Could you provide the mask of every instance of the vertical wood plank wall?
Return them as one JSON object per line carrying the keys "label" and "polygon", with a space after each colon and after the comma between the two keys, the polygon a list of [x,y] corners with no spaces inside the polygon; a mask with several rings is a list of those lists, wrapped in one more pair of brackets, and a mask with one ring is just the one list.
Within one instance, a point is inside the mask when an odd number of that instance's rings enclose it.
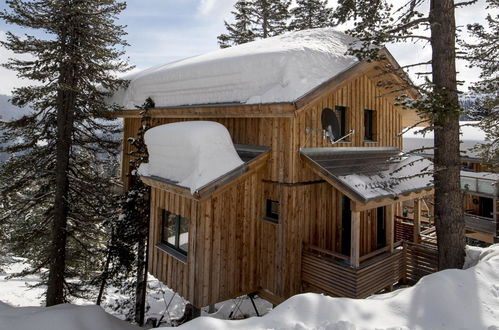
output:
{"label": "vertical wood plank wall", "polygon": [[[335,105],[347,107],[347,132],[352,128],[356,132],[348,142],[338,143],[334,147],[375,146],[389,146],[402,147],[402,139],[397,135],[401,129],[401,116],[388,97],[381,97],[381,91],[369,77],[369,73],[352,78],[341,84],[298,111],[295,118],[211,118],[206,120],[219,122],[229,130],[234,143],[270,146],[272,150],[266,169],[220,193],[216,192],[205,200],[197,201],[153,188],[150,261],[149,270],[162,281],[197,306],[205,306],[262,287],[281,297],[286,298],[301,291],[301,249],[304,242],[335,251],[341,252],[341,193],[318,177],[301,162],[299,149],[303,147],[331,147],[330,142],[322,138],[321,112],[325,108],[334,109]],[[153,246],[159,241],[159,230],[162,207],[190,219],[189,251],[188,264],[184,264]],[[376,249],[376,211],[368,217],[367,212],[361,212],[361,256]],[[136,136],[140,123],[139,118],[124,118],[124,137],[122,171],[123,176],[127,173],[130,147],[127,138]],[[363,109],[376,110],[376,142],[364,142]],[[280,221],[278,225],[262,220],[266,198],[280,201],[281,208]],[[171,118],[153,118],[153,126],[193,119]]]}

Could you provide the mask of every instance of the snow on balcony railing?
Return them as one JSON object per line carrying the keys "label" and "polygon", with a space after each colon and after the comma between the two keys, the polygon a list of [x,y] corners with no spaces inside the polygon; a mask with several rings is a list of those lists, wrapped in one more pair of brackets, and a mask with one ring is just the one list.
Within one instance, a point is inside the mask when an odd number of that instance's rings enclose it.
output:
{"label": "snow on balcony railing", "polygon": [[461,188],[466,191],[478,193],[487,195],[497,197],[499,196],[499,174],[492,173],[486,172],[473,172],[461,171]]}

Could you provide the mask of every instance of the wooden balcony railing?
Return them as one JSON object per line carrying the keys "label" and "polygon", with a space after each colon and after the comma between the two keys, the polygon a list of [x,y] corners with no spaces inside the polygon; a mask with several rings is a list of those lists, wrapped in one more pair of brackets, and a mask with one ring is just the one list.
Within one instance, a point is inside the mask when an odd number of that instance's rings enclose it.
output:
{"label": "wooden balcony railing", "polygon": [[437,270],[438,256],[436,249],[406,241],[397,243],[398,247],[391,253],[383,249],[364,256],[359,268],[352,268],[349,263],[348,257],[334,252],[311,246],[305,246],[302,253],[302,280],[307,291],[321,292],[335,296],[355,298],[364,298],[394,284],[403,278],[411,282],[415,282],[424,276]]}
{"label": "wooden balcony railing", "polygon": [[465,220],[466,228],[473,230],[491,234],[497,234],[498,228],[498,222],[491,218],[481,217],[481,216],[465,213]]}

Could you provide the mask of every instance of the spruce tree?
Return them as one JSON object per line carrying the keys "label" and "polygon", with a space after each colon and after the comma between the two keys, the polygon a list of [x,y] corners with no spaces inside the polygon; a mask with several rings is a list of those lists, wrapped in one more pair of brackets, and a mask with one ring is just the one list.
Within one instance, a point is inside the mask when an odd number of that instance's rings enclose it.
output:
{"label": "spruce tree", "polygon": [[499,8],[499,1],[495,0],[487,0],[487,6],[488,14],[486,18],[487,27],[477,23],[468,25],[468,32],[478,41],[475,43],[462,43],[467,51],[465,56],[469,61],[471,67],[478,67],[481,71],[479,81],[471,87],[472,91],[482,96],[475,104],[478,109],[480,114],[480,121],[479,126],[485,131],[488,142],[480,146],[479,150],[482,152],[483,158],[497,169],[499,169],[499,59],[499,13],[492,17],[491,12],[497,13]]}
{"label": "spruce tree", "polygon": [[[347,32],[362,41],[350,51],[361,59],[380,59],[379,50],[386,44],[392,42],[414,42],[421,41],[432,48],[431,61],[409,64],[406,68],[431,65],[430,69],[420,73],[426,77],[426,82],[420,85],[414,85],[406,80],[404,84],[393,85],[393,89],[415,88],[423,97],[404,103],[415,108],[429,120],[430,128],[434,130],[434,155],[435,171],[434,175],[435,197],[435,212],[439,254],[439,269],[454,268],[461,268],[464,262],[465,230],[462,194],[460,188],[460,165],[459,118],[462,110],[458,101],[458,86],[456,74],[456,34],[455,11],[477,1],[465,1],[455,4],[453,0],[408,1],[399,7],[386,0],[374,2],[365,0],[361,1],[339,0],[334,16],[338,23],[353,22],[354,26]],[[399,73],[403,69],[386,67],[384,71]]]}
{"label": "spruce tree", "polygon": [[332,16],[333,12],[332,8],[327,8],[327,0],[297,0],[297,7],[292,8],[290,12],[292,17],[289,27],[290,30],[303,30],[307,29],[329,27],[334,25]]}
{"label": "spruce tree", "polygon": [[287,29],[287,24],[290,17],[289,8],[291,1],[289,0],[253,0],[253,21],[255,24],[255,33],[258,38],[266,38],[278,35],[284,33]]}
{"label": "spruce tree", "polygon": [[252,6],[251,1],[239,0],[234,6],[235,10],[230,12],[234,15],[235,23],[230,24],[225,21],[224,22],[227,33],[218,36],[218,42],[221,48],[226,48],[235,45],[241,44],[255,40],[256,36],[253,31],[252,20]]}
{"label": "spruce tree", "polygon": [[27,273],[48,269],[44,274],[47,306],[63,303],[71,296],[78,296],[85,293],[78,285],[83,282],[67,280],[72,277],[91,276],[101,269],[102,252],[105,245],[103,221],[112,213],[109,208],[111,183],[103,173],[108,159],[113,157],[119,145],[118,138],[119,128],[110,121],[117,107],[106,103],[105,98],[124,85],[125,81],[115,78],[115,73],[130,70],[128,64],[122,60],[125,33],[122,27],[115,24],[116,17],[126,7],[123,2],[111,0],[63,0],[59,1],[37,0],[10,0],[5,2],[9,8],[0,13],[0,18],[11,24],[26,28],[36,34],[21,37],[9,32],[3,46],[17,54],[31,54],[30,60],[10,59],[5,67],[17,71],[19,77],[37,81],[35,85],[14,89],[12,101],[14,105],[33,108],[33,113],[16,120],[1,124],[2,133],[0,143],[11,143],[2,150],[14,155],[0,170],[0,196],[3,202],[4,214],[0,221],[1,229],[8,231],[8,243],[19,255],[27,258],[32,266]]}

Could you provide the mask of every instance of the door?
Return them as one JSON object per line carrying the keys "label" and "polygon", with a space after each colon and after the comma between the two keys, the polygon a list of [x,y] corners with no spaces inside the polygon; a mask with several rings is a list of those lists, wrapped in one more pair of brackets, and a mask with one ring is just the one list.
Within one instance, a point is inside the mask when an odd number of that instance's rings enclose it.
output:
{"label": "door", "polygon": [[342,203],[342,212],[341,229],[342,227],[341,236],[341,253],[348,256],[350,255],[351,241],[351,215],[350,200],[347,196],[343,196]]}

